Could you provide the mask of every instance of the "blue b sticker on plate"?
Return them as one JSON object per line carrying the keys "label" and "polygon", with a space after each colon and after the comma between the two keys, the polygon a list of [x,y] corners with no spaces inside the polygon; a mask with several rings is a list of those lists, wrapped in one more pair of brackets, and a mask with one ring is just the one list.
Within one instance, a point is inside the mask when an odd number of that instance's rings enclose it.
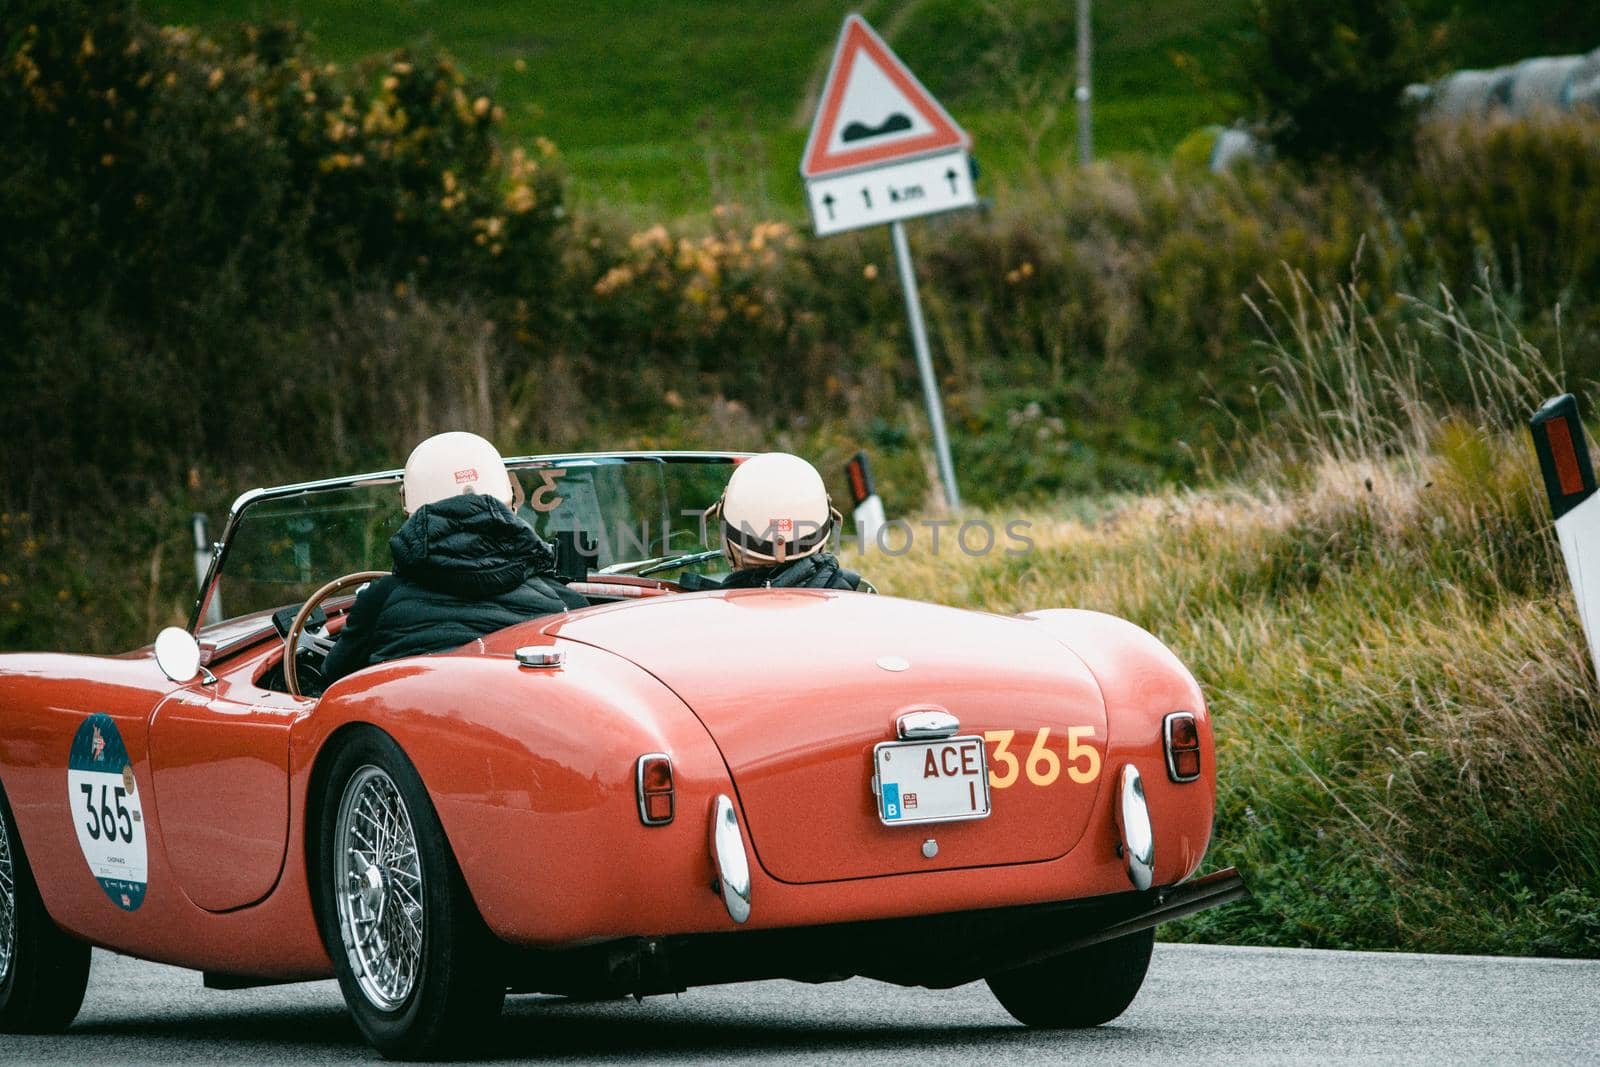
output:
{"label": "blue b sticker on plate", "polygon": [[902,813],[900,793],[900,787],[898,783],[885,783],[882,788],[883,819],[888,820],[900,819]]}
{"label": "blue b sticker on plate", "polygon": [[79,728],[70,749],[67,776],[68,799],[80,848],[92,874],[113,903],[127,912],[137,910],[143,903],[147,887],[147,848],[141,801],[129,757],[114,721],[104,713],[90,715]]}

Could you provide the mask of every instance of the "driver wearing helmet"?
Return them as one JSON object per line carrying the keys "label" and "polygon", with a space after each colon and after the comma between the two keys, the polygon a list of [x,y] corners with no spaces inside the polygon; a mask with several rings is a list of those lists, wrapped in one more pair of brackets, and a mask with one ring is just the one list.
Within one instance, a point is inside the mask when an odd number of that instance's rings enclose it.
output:
{"label": "driver wearing helmet", "polygon": [[723,551],[733,571],[720,585],[724,588],[802,588],[876,591],[860,575],[842,567],[836,557],[825,550],[840,520],[817,470],[808,461],[789,453],[767,453],[744,460],[734,471],[720,500],[707,513],[720,519]]}
{"label": "driver wearing helmet", "polygon": [[586,599],[568,589],[555,575],[555,553],[516,512],[521,492],[492,443],[472,433],[451,432],[432,436],[415,447],[406,464],[403,483],[404,508],[409,517],[389,541],[394,573],[367,586],[358,596],[322,671],[325,685],[374,663],[457,647],[483,635],[528,619],[587,605]]}

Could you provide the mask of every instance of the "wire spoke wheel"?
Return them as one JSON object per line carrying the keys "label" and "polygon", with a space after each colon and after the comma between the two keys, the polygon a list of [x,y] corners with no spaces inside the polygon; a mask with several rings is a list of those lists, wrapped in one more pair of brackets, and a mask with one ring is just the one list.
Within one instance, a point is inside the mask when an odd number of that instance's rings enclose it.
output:
{"label": "wire spoke wheel", "polygon": [[415,988],[422,968],[425,930],[423,873],[411,816],[393,779],[381,768],[366,764],[353,773],[343,793],[335,830],[336,883],[334,893],[344,951],[361,991],[376,1008],[390,1012],[401,1010]]}
{"label": "wire spoke wheel", "polygon": [[16,949],[17,931],[17,891],[16,872],[8,833],[4,818],[0,818],[0,986],[9,978]]}
{"label": "wire spoke wheel", "polygon": [[342,732],[326,764],[317,769],[316,908],[323,943],[334,966],[345,1001],[361,1033],[386,1057],[408,1059],[458,1058],[491,1034],[507,990],[493,936],[474,905],[425,784],[396,740],[372,726],[356,725]]}

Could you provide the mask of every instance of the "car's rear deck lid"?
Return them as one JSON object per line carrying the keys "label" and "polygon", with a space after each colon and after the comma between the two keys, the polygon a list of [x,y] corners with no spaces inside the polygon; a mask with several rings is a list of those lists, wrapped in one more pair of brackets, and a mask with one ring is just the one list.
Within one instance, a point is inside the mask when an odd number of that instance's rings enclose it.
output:
{"label": "car's rear deck lid", "polygon": [[[670,597],[578,612],[543,628],[551,637],[591,644],[624,656],[658,677],[691,707],[713,735],[730,769],[760,862],[773,877],[792,882],[827,881],[913,871],[1047,860],[1067,853],[1081,836],[1098,790],[1107,736],[1104,705],[1097,685],[1082,662],[1033,622],[865,594],[799,590],[746,590]],[[929,708],[957,718],[960,736],[983,736],[988,758],[991,814],[982,820],[886,825],[872,785],[875,745],[895,740],[898,716]]]}

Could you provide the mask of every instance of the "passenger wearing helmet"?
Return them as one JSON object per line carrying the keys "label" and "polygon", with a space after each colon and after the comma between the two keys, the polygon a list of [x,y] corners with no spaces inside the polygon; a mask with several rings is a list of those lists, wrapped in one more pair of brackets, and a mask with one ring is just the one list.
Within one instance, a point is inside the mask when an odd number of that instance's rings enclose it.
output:
{"label": "passenger wearing helmet", "polygon": [[522,493],[493,445],[475,434],[455,432],[433,436],[417,446],[406,463],[403,486],[404,506],[409,517],[389,541],[394,564],[393,573],[362,590],[322,670],[325,685],[373,663],[457,647],[485,634],[528,619],[587,605],[584,598],[568,589],[555,575],[555,551],[515,514]]}
{"label": "passenger wearing helmet", "polygon": [[733,571],[721,584],[723,588],[812,588],[875,591],[860,575],[842,567],[834,555],[825,551],[841,517],[832,507],[820,475],[808,461],[787,453],[769,453],[748,458],[735,469],[722,497],[709,514],[720,518],[723,551]]}

